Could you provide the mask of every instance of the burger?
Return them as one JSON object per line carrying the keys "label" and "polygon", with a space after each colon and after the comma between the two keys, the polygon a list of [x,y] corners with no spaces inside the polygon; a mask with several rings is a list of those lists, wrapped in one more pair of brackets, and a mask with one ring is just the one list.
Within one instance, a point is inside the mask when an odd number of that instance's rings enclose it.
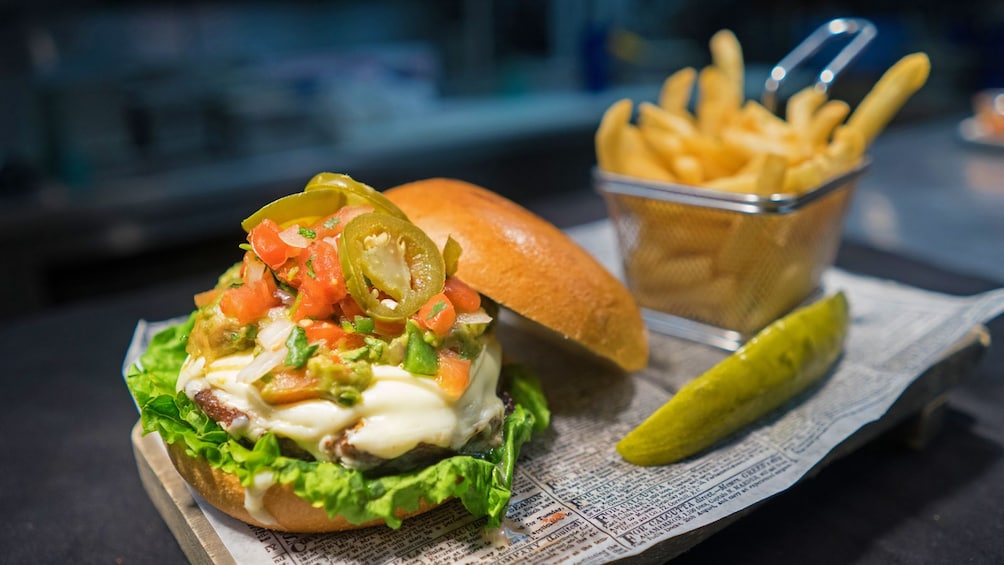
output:
{"label": "burger", "polygon": [[272,201],[241,223],[247,234],[242,260],[225,271],[213,288],[195,296],[196,309],[185,320],[158,333],[126,377],[146,433],[158,432],[177,471],[206,502],[245,523],[282,531],[327,532],[383,524],[396,529],[405,519],[455,499],[490,527],[500,525],[510,498],[514,466],[522,444],[548,427],[550,415],[540,382],[529,370],[504,360],[496,333],[500,308],[507,308],[626,372],[644,367],[648,345],[638,309],[622,284],[557,228],[505,198],[475,185],[447,179],[422,180],[382,193],[344,174],[321,173],[310,180],[304,190]]}

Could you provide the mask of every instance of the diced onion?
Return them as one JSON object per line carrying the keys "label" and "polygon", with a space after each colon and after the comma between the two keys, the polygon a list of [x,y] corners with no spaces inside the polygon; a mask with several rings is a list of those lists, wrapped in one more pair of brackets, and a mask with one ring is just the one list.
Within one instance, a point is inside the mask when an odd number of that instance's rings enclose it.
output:
{"label": "diced onion", "polygon": [[457,313],[456,323],[467,324],[486,324],[492,322],[492,317],[486,313],[483,309],[479,309],[478,311],[470,313]]}
{"label": "diced onion", "polygon": [[257,336],[257,342],[267,350],[276,350],[284,345],[294,327],[293,322],[287,318],[278,318],[261,328]]}
{"label": "diced onion", "polygon": [[189,355],[186,359],[180,371],[176,384],[176,391],[182,391],[190,380],[196,376],[202,374],[206,364],[206,359],[203,357],[194,358]]}
{"label": "diced onion", "polygon": [[254,261],[245,262],[246,270],[245,276],[247,284],[251,284],[261,280],[266,270],[266,264],[256,260]]}
{"label": "diced onion", "polygon": [[288,350],[284,346],[279,349],[274,351],[266,351],[255,357],[253,361],[241,369],[235,377],[237,381],[247,383],[252,383],[258,380],[267,374],[275,367],[284,362]]}
{"label": "diced onion", "polygon": [[[292,305],[295,300],[296,295],[286,290],[279,288],[276,292],[276,294],[284,306],[288,307]],[[285,309],[283,313],[285,316]]]}
{"label": "diced onion", "polygon": [[288,245],[297,248],[305,248],[309,246],[310,242],[306,237],[301,234],[299,226],[293,225],[279,233],[280,239]]}

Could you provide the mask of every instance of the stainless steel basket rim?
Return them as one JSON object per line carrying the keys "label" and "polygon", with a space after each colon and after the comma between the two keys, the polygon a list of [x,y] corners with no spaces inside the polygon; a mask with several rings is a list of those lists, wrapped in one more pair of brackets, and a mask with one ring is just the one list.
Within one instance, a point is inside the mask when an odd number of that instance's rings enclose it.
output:
{"label": "stainless steel basket rim", "polygon": [[648,329],[656,333],[700,343],[728,351],[737,351],[753,334],[749,333],[745,334],[738,331],[720,327],[680,316],[648,308],[641,308],[644,322]]}
{"label": "stainless steel basket rim", "polygon": [[870,165],[870,160],[864,159],[858,166],[829,180],[815,188],[800,194],[773,194],[769,196],[721,191],[710,188],[647,180],[604,171],[596,167],[592,170],[597,190],[604,193],[633,196],[668,202],[698,206],[750,214],[784,214],[792,212],[844,186],[864,173]]}

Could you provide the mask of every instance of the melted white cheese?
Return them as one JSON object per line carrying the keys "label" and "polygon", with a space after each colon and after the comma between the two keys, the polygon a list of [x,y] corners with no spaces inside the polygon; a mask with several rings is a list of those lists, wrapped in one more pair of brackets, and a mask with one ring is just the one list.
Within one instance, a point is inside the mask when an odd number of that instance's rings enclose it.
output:
{"label": "melted white cheese", "polygon": [[245,488],[245,500],[244,504],[245,508],[252,517],[260,523],[266,525],[276,525],[278,521],[265,509],[264,502],[264,497],[265,493],[274,483],[274,478],[273,473],[267,471],[256,474],[251,485]]}
{"label": "melted white cheese", "polygon": [[[213,387],[220,402],[244,412],[249,417],[234,420],[227,432],[255,439],[268,432],[290,439],[322,461],[331,457],[322,446],[345,431],[348,442],[359,450],[387,459],[399,457],[422,443],[456,450],[466,444],[473,435],[487,427],[493,418],[501,418],[505,407],[495,393],[501,366],[501,348],[493,336],[485,340],[483,352],[472,362],[470,387],[454,402],[431,378],[416,376],[396,366],[373,365],[373,382],[362,394],[362,400],[349,408],[328,400],[318,399],[274,406],[263,400],[257,387],[236,378],[239,371],[254,360],[251,353],[236,354],[221,358],[207,365],[202,358],[189,358],[182,369],[177,386],[192,398],[202,390]],[[343,461],[350,467],[353,461]]]}

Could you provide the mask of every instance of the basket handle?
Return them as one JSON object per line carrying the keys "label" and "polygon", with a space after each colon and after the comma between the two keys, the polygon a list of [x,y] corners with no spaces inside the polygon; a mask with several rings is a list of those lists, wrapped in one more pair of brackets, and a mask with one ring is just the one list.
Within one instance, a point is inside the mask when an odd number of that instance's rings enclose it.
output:
{"label": "basket handle", "polygon": [[764,106],[775,114],[777,109],[777,93],[783,83],[789,76],[792,71],[821,49],[826,44],[839,36],[850,35],[854,37],[819,74],[814,88],[826,94],[832,83],[846,67],[856,59],[877,34],[877,29],[869,20],[858,18],[836,18],[820,26],[772,68],[764,85],[761,101]]}

